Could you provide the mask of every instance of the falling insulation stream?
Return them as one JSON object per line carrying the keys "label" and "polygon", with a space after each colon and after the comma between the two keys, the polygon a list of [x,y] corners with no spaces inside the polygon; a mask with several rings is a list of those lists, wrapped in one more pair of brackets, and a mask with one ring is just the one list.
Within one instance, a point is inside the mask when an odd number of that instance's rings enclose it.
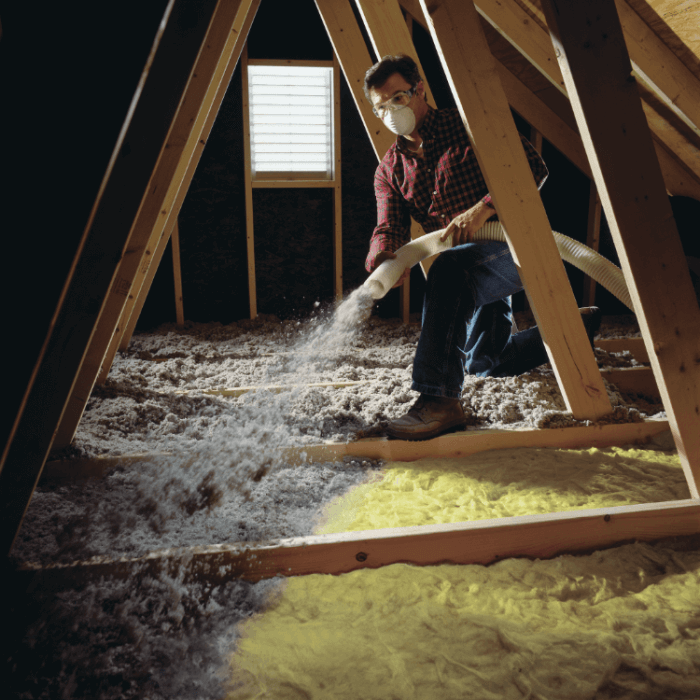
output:
{"label": "falling insulation stream", "polygon": [[[622,272],[617,266],[587,246],[558,232],[552,231],[561,258],[573,265],[604,287],[629,308],[633,310],[632,304]],[[440,241],[440,236],[444,233],[443,229],[413,240],[396,251],[396,258],[384,261],[370,276],[364,283],[375,299],[383,298],[398,280],[405,269],[413,266],[425,258],[452,248],[451,236],[445,242]],[[474,241],[506,241],[505,231],[499,222],[488,222],[474,234]]]}

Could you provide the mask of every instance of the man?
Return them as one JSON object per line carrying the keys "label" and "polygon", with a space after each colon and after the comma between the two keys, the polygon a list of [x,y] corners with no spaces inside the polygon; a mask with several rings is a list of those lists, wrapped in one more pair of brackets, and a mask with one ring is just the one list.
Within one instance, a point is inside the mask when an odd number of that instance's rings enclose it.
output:
{"label": "man", "polygon": [[[365,268],[370,272],[385,260],[396,257],[394,251],[410,240],[411,215],[428,232],[445,229],[442,240],[452,235],[453,247],[439,256],[429,270],[423,307],[422,328],[413,367],[413,389],[421,395],[405,416],[391,422],[386,431],[392,437],[411,440],[427,439],[466,425],[460,401],[465,372],[479,376],[514,376],[549,361],[537,327],[511,335],[512,315],[510,296],[523,288],[506,242],[473,242],[473,234],[490,219],[498,219],[458,109],[433,109],[426,103],[424,86],[414,61],[406,55],[386,56],[366,72],[364,89],[377,117],[398,137],[378,166],[375,176],[378,221],[371,240]],[[543,161],[527,139],[521,138],[536,183],[540,188],[549,173]],[[595,308],[581,310],[590,340],[600,324],[600,311]],[[400,285],[411,271],[406,270],[396,286]]]}

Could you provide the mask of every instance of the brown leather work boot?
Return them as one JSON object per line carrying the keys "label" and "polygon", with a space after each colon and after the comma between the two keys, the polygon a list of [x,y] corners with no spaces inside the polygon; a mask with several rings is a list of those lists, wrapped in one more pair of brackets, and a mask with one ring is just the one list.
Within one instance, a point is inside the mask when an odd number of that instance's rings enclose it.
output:
{"label": "brown leather work boot", "polygon": [[464,428],[467,422],[459,399],[446,398],[421,395],[405,415],[389,423],[385,432],[392,437],[405,440],[423,440],[432,438],[456,428]]}

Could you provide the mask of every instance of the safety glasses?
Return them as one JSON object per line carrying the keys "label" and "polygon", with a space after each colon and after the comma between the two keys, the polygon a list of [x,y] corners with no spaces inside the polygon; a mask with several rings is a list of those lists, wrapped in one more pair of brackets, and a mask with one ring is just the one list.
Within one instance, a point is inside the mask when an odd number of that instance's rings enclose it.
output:
{"label": "safety glasses", "polygon": [[392,111],[407,106],[413,96],[416,92],[417,86],[415,86],[407,91],[398,92],[392,96],[390,100],[377,106],[373,107],[374,114],[381,119],[388,111]]}

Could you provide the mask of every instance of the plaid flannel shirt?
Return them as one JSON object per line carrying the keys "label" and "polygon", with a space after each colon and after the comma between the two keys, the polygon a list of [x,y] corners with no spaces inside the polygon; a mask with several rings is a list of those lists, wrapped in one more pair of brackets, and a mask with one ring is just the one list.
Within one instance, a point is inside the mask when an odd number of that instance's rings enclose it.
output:
{"label": "plaid flannel shirt", "polygon": [[[401,135],[389,149],[376,170],[374,184],[377,203],[377,225],[373,233],[366,262],[366,271],[371,271],[376,256],[383,251],[393,252],[410,240],[411,216],[429,233],[446,227],[456,216],[471,208],[481,200],[493,208],[488,190],[467,133],[457,109],[430,109],[420,130],[423,141],[423,157],[418,157],[407,148],[406,141]],[[521,135],[522,142],[537,185],[541,187],[548,175],[548,171],[541,157],[531,144]],[[497,220],[495,213],[489,220]]]}

